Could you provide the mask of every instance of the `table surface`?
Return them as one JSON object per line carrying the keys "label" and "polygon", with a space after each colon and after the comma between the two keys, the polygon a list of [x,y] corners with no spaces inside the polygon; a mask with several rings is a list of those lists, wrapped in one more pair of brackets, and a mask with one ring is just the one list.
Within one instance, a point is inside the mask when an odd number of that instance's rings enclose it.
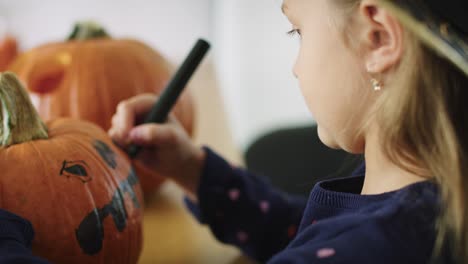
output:
{"label": "table surface", "polygon": [[178,186],[171,182],[167,182],[162,185],[160,189],[149,197],[146,197],[146,205],[144,215],[144,236],[143,251],[138,264],[153,264],[157,263],[172,264],[208,264],[212,263],[221,264],[253,264],[254,262],[241,254],[236,248],[222,244],[216,240],[207,227],[200,225],[197,221],[187,210],[183,204],[183,192]]}

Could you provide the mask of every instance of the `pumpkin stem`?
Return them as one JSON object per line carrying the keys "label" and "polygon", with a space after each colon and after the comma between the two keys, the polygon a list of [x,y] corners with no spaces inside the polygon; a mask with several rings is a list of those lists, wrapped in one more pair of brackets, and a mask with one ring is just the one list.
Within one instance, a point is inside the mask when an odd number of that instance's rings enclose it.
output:
{"label": "pumpkin stem", "polygon": [[14,74],[10,72],[5,72],[0,75],[0,145],[3,147],[7,147],[12,145],[39,139],[47,139],[48,137],[47,128],[40,118],[31,101],[28,94],[25,89]]}
{"label": "pumpkin stem", "polygon": [[80,41],[99,38],[106,38],[110,37],[109,35],[102,26],[94,22],[90,21],[83,21],[85,22],[80,22],[76,23],[71,34],[70,35],[67,39],[69,41],[75,40]]}

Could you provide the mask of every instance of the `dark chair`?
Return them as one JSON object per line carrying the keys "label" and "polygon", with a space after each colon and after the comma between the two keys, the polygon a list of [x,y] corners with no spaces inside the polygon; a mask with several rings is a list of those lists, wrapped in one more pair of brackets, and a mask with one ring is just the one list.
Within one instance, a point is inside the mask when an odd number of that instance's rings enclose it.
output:
{"label": "dark chair", "polygon": [[255,173],[267,177],[273,185],[289,193],[297,194],[308,195],[315,183],[321,180],[338,177],[350,176],[353,171],[364,161],[360,155],[352,155],[340,150],[334,150],[327,147],[321,142],[318,136],[316,124],[310,126],[282,129],[268,133],[260,137],[251,144],[246,150],[245,154],[246,168]]}

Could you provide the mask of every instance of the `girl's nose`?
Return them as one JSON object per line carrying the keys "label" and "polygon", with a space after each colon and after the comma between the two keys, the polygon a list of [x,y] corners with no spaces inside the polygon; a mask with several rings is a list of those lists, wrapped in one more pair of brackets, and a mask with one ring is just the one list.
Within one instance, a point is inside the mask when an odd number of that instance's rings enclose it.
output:
{"label": "girl's nose", "polygon": [[297,63],[298,62],[296,62],[292,69],[292,72],[293,76],[297,79],[298,78]]}

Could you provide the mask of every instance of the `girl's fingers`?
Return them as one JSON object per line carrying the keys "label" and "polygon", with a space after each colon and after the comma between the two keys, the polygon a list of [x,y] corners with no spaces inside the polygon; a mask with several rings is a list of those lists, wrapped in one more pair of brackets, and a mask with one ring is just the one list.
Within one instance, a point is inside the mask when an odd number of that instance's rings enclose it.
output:
{"label": "girl's fingers", "polygon": [[109,135],[116,141],[121,144],[127,143],[128,139],[128,134],[135,124],[137,117],[146,113],[150,110],[152,106],[157,99],[157,97],[151,94],[142,94],[123,101],[118,104],[116,112],[112,119],[112,126],[109,131]]}
{"label": "girl's fingers", "polygon": [[146,124],[138,126],[132,129],[129,134],[129,137],[132,142],[138,145],[150,147],[160,147],[165,146],[172,145],[176,144],[177,140],[177,136],[175,130],[171,125],[165,124],[156,124]]}

